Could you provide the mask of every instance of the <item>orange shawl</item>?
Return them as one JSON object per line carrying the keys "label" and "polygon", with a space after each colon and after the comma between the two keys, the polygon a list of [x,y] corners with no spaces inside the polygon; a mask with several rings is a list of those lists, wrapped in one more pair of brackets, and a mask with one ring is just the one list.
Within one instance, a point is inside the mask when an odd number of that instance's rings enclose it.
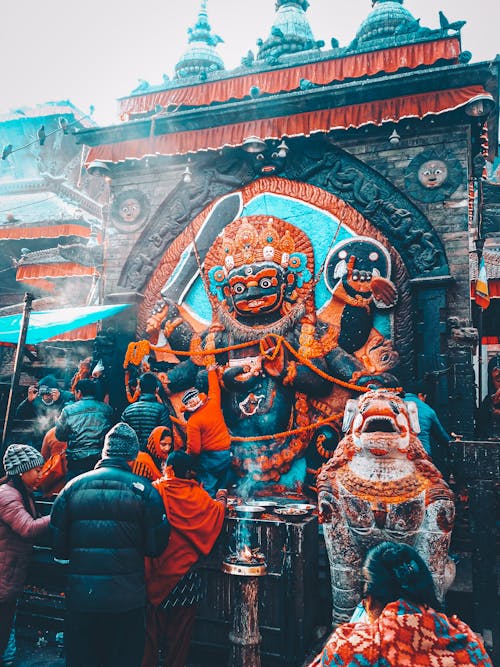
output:
{"label": "orange shawl", "polygon": [[130,463],[131,470],[135,474],[146,478],[153,482],[154,481],[161,478],[161,473],[149,453],[140,451],[134,461]]}
{"label": "orange shawl", "polygon": [[167,474],[155,482],[154,486],[162,497],[171,527],[171,534],[167,548],[159,558],[145,558],[147,596],[152,605],[159,605],[168,595],[178,582],[198,560],[201,555],[207,555],[212,549],[223,526],[225,511],[225,507],[221,502],[213,500],[196,481],[176,478],[170,469]]}
{"label": "orange shawl", "polygon": [[[146,445],[146,449],[153,457],[162,461],[166,459],[168,455],[164,454],[160,448],[159,443],[166,430],[172,437],[172,432],[170,428],[166,426],[158,426],[153,429],[150,434]],[[172,441],[172,452],[173,450],[173,439]]]}

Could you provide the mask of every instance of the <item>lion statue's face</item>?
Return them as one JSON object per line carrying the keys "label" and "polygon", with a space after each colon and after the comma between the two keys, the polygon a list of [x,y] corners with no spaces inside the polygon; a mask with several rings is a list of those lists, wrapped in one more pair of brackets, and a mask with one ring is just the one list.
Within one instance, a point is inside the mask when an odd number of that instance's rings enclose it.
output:
{"label": "lion statue's face", "polygon": [[359,401],[348,401],[346,408],[346,420],[350,421],[352,437],[355,445],[362,453],[381,458],[407,458],[411,434],[419,433],[418,417],[415,403],[405,403],[396,393],[385,390],[377,390],[366,393]]}

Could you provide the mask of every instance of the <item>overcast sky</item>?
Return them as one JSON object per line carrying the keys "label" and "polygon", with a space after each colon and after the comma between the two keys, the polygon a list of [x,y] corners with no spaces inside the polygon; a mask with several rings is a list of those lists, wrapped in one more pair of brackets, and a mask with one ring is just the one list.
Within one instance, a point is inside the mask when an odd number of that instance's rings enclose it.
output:
{"label": "overcast sky", "polygon": [[[200,0],[24,0],[2,0],[2,63],[0,67],[0,112],[42,102],[69,99],[86,113],[92,103],[95,107],[95,120],[106,125],[116,121],[116,98],[129,94],[140,78],[159,85],[164,72],[172,77],[174,66],[187,46],[187,28],[195,23],[200,4]],[[450,21],[468,20],[462,32],[462,48],[472,51],[474,62],[493,59],[500,50],[500,0],[437,0],[406,0],[405,7],[428,28],[439,28],[438,10],[442,10]],[[255,50],[256,38],[267,38],[275,13],[273,0],[208,0],[209,20],[213,30],[225,40],[217,47],[227,69],[235,68],[249,49]],[[311,0],[307,13],[315,38],[324,40],[328,48],[331,36],[336,38],[345,47],[353,38],[360,24],[371,10],[371,0]]]}

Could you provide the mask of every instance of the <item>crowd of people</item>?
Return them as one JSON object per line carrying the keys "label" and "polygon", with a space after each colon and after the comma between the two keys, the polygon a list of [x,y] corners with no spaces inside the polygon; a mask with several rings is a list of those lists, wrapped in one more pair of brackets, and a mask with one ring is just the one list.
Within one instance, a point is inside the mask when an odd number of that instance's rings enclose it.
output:
{"label": "crowd of people", "polygon": [[[185,439],[179,443],[174,431],[171,413],[159,397],[160,384],[154,373],[146,372],[139,378],[137,399],[124,409],[117,423],[98,378],[77,376],[69,393],[59,388],[56,379],[49,375],[28,390],[28,396],[18,407],[17,416],[36,420],[33,444],[9,444],[3,457],[5,476],[0,482],[0,657],[0,665],[9,665],[6,652],[14,623],[17,601],[23,591],[33,543],[44,537],[51,541],[57,564],[67,568],[65,650],[67,667],[126,667],[185,666],[196,612],[202,589],[197,563],[212,550],[224,523],[230,463],[230,437],[221,408],[218,374],[215,366],[208,368],[208,394],[193,387],[184,393]],[[492,665],[479,638],[462,621],[444,615],[437,601],[429,571],[417,553],[409,546],[383,543],[369,553],[363,571],[365,594],[363,605],[354,621],[337,629],[312,665],[328,667],[351,664],[390,665],[417,664]],[[423,431],[423,445],[432,457],[436,441],[441,448],[450,438],[425,400],[425,393],[416,390],[406,398],[416,402]],[[65,461],[58,480],[48,488],[54,499],[50,516],[38,516],[34,496],[41,490],[44,473],[55,459]]]}
{"label": "crowd of people", "polygon": [[[8,664],[5,651],[12,637],[17,601],[23,590],[33,544],[39,539],[51,541],[56,562],[67,569],[65,635],[66,664],[70,667],[109,666],[152,667],[157,664],[180,667],[186,664],[197,604],[201,595],[201,580],[196,568],[199,558],[210,552],[222,528],[227,500],[225,480],[229,465],[229,435],[223,420],[217,374],[212,372],[208,396],[191,387],[183,397],[186,421],[193,420],[184,441],[175,444],[171,414],[159,397],[160,386],[155,374],[146,371],[138,380],[138,399],[125,408],[117,421],[99,379],[90,376],[83,362],[69,392],[62,391],[52,375],[29,387],[27,398],[18,406],[16,417],[33,421],[31,444],[9,444],[3,456],[4,477],[0,484],[0,645],[1,666]],[[38,516],[35,496],[42,491],[54,499],[50,516]],[[207,448],[209,460],[221,447],[225,450],[223,465],[202,461]],[[211,480],[202,485],[196,478],[206,467]],[[53,464],[56,459],[65,463],[57,469]],[[216,478],[209,472],[218,469]]]}

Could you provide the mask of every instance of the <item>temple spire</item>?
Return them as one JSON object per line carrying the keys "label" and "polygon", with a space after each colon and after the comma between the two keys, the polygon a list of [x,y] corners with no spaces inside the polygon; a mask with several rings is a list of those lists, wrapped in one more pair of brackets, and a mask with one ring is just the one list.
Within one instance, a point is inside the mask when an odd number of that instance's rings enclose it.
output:
{"label": "temple spire", "polygon": [[422,31],[419,23],[407,9],[403,7],[404,0],[371,0],[372,9],[368,16],[361,25],[351,46],[360,46],[364,44],[395,37],[405,41],[408,34]]}
{"label": "temple spire", "polygon": [[201,0],[201,5],[195,25],[187,30],[189,47],[179,60],[175,67],[175,78],[181,78],[197,76],[202,79],[206,79],[208,74],[215,71],[224,69],[224,64],[221,58],[217,53],[215,48],[219,43],[223,42],[222,38],[212,32],[208,19],[207,4],[207,0]]}
{"label": "temple spire", "polygon": [[270,35],[265,41],[259,40],[257,43],[259,47],[257,59],[275,63],[281,55],[301,52],[319,48],[325,43],[315,41],[313,34],[306,15],[306,11],[309,5],[308,0],[275,0],[276,13]]}

